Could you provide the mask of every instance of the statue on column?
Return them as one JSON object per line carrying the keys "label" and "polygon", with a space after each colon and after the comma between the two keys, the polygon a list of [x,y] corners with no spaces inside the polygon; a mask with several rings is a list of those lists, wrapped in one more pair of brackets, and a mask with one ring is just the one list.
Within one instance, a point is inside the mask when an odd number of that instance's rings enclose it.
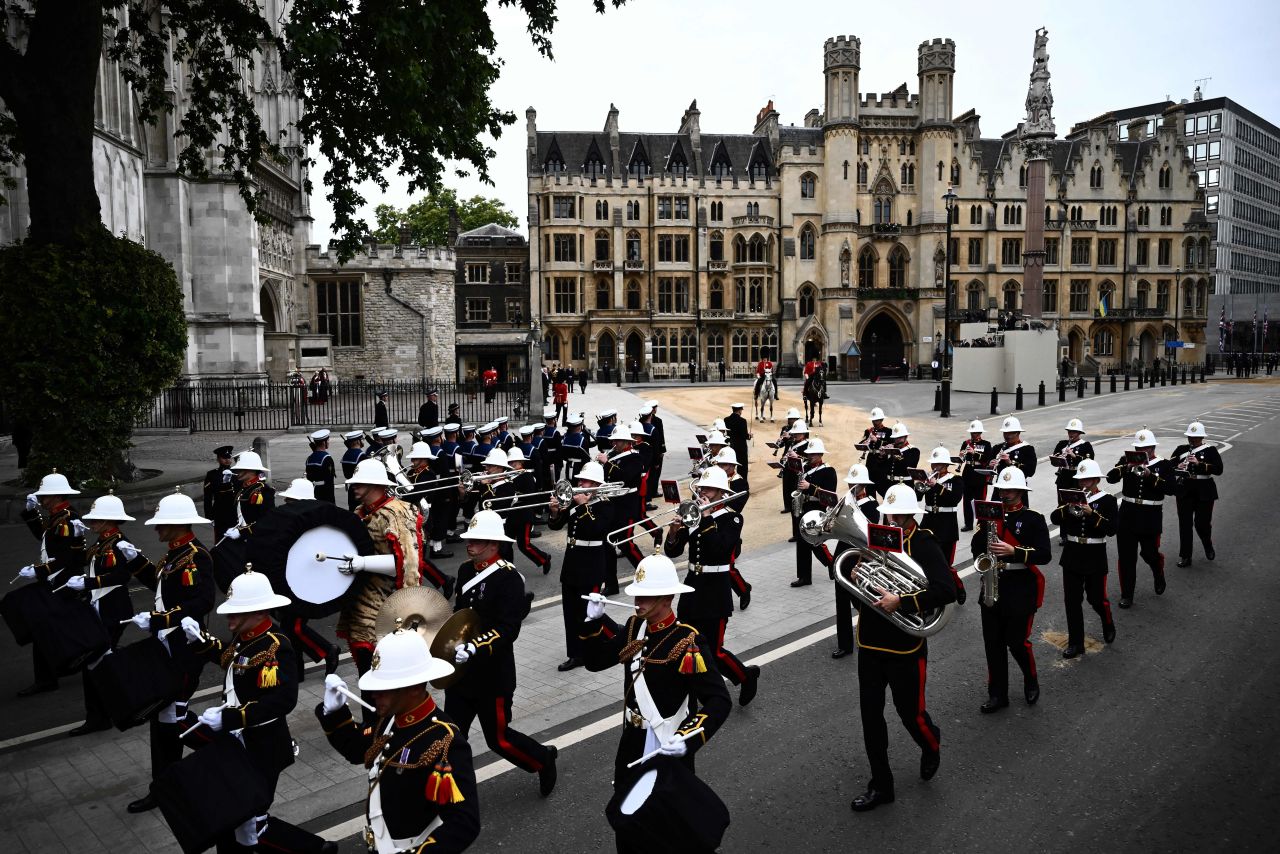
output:
{"label": "statue on column", "polygon": [[843,245],[840,256],[840,283],[842,288],[847,288],[850,284],[850,277],[851,255],[850,249],[847,239]]}
{"label": "statue on column", "polygon": [[1033,51],[1033,66],[1030,77],[1030,83],[1025,105],[1027,113],[1022,131],[1023,135],[1038,134],[1055,135],[1055,128],[1051,112],[1053,103],[1048,66],[1047,29],[1041,28],[1036,31],[1035,44]]}

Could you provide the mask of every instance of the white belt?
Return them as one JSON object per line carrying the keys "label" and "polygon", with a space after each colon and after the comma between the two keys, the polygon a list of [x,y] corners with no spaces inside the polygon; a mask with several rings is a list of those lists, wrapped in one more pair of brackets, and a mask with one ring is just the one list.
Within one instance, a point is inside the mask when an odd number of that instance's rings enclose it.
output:
{"label": "white belt", "polygon": [[1199,480],[1212,480],[1214,476],[1210,475],[1194,475],[1194,479]]}
{"label": "white belt", "polygon": [[690,567],[696,574],[715,573],[720,573],[727,572],[731,569],[729,564],[721,565],[711,565],[691,564]]}
{"label": "white belt", "polygon": [[959,513],[963,510],[961,505],[954,505],[956,506],[934,507],[927,512],[931,513]]}
{"label": "white belt", "polygon": [[1147,506],[1159,506],[1163,504],[1163,500],[1150,500],[1134,498],[1127,496],[1123,496],[1122,500],[1128,503]]}
{"label": "white belt", "polygon": [[1002,571],[1008,571],[1025,570],[1029,568],[1028,564],[1021,562],[1006,562],[1006,564]]}
{"label": "white belt", "polygon": [[592,541],[578,540],[571,538],[567,542],[568,547],[597,547],[605,545],[605,541]]}
{"label": "white belt", "polygon": [[1104,544],[1107,542],[1106,538],[1091,538],[1067,535],[1064,535],[1064,539],[1069,542],[1080,544]]}

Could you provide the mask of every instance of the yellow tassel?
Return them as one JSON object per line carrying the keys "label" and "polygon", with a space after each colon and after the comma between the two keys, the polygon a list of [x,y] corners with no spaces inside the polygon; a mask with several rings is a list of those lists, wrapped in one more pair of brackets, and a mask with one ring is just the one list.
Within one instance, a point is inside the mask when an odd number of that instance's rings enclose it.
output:
{"label": "yellow tassel", "polygon": [[181,578],[181,584],[184,586],[194,586],[194,574],[192,570],[188,569],[183,571]]}
{"label": "yellow tassel", "polygon": [[262,666],[259,674],[258,685],[259,688],[266,688],[275,687],[278,683],[278,666],[275,662]]}
{"label": "yellow tassel", "polygon": [[444,782],[447,786],[450,794],[450,802],[456,804],[466,800],[458,788],[451,772],[447,772],[444,776]]}
{"label": "yellow tassel", "polygon": [[704,659],[700,652],[695,652],[694,656],[695,664],[695,673],[705,673],[707,670]]}

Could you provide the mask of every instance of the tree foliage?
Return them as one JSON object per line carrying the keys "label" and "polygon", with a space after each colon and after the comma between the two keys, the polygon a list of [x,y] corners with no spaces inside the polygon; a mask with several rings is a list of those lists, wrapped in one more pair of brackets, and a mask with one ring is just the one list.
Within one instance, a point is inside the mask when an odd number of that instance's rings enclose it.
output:
{"label": "tree foliage", "polygon": [[73,247],[28,242],[0,249],[0,303],[9,308],[0,313],[0,339],[4,340],[7,360],[6,389],[15,422],[29,426],[35,434],[28,472],[39,475],[55,467],[76,482],[109,483],[139,416],[162,389],[172,384],[181,371],[187,340],[181,288],[172,267],[163,257],[127,239],[113,237],[102,228],[87,234]]}
{"label": "tree foliage", "polygon": [[501,200],[478,195],[460,201],[455,190],[447,188],[410,204],[405,211],[383,203],[375,208],[375,227],[372,234],[379,243],[399,243],[401,227],[407,227],[414,241],[420,245],[442,246],[447,244],[450,208],[456,209],[459,221],[459,231],[467,231],[491,223],[511,228],[519,227],[519,219],[507,209]]}
{"label": "tree foliage", "polygon": [[[254,107],[250,72],[264,47],[278,53],[283,70],[292,76],[304,105],[298,128],[304,146],[316,145],[331,164],[323,179],[334,211],[339,254],[348,258],[361,244],[364,226],[356,214],[365,201],[357,187],[365,181],[387,188],[386,174],[394,168],[409,178],[409,192],[438,192],[448,160],[489,181],[487,161],[494,154],[482,137],[497,137],[516,117],[491,103],[488,90],[502,67],[486,1],[470,0],[291,0],[280,21],[268,20],[257,3],[204,0],[27,0],[29,8],[10,3],[10,11],[28,35],[28,54],[10,37],[0,32],[0,95],[17,121],[0,119],[0,165],[22,159],[38,141],[38,134],[24,134],[21,104],[59,93],[59,75],[73,68],[96,75],[104,22],[109,52],[137,93],[141,120],[153,124],[173,106],[171,68],[180,68],[187,97],[175,124],[180,169],[191,176],[206,177],[211,167],[235,179],[248,206],[257,207],[252,173],[259,161],[281,155],[280,140],[268,139]],[[527,32],[537,49],[549,58],[558,0],[495,0],[498,7],[517,7],[527,16]],[[43,50],[71,28],[79,33],[58,51]],[[599,13],[626,0],[589,0]],[[67,62],[67,50],[91,64]],[[42,231],[33,208],[33,235]],[[74,106],[91,110],[91,98]]]}

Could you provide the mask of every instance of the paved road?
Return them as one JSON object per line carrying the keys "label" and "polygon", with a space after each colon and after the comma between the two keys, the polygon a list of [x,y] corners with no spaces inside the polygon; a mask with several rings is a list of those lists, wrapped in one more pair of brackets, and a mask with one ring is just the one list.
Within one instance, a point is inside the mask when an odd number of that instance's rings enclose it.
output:
{"label": "paved road", "polygon": [[[724,796],[736,818],[724,851],[765,850],[790,841],[798,850],[833,851],[854,832],[896,842],[908,826],[912,842],[971,849],[987,842],[978,826],[993,819],[1005,847],[1026,848],[1022,834],[1049,850],[1095,844],[1156,849],[1250,847],[1261,798],[1276,791],[1265,764],[1274,753],[1275,679],[1255,650],[1268,650],[1276,640],[1267,609],[1253,603],[1276,601],[1275,582],[1261,556],[1278,542],[1270,529],[1256,524],[1269,499],[1260,485],[1274,480],[1280,397],[1271,386],[1223,383],[1097,398],[1021,415],[1043,457],[1071,415],[1084,417],[1095,440],[1150,425],[1169,449],[1189,416],[1212,411],[1210,435],[1235,445],[1227,452],[1217,562],[1171,572],[1170,592],[1158,600],[1142,587],[1137,609],[1120,613],[1120,639],[1104,653],[1062,666],[1048,642],[1036,645],[1045,676],[1043,704],[1032,711],[1016,706],[993,722],[975,713],[983,695],[979,629],[972,605],[934,644],[929,704],[944,731],[944,770],[928,787],[915,782],[906,736],[892,725],[899,803],[869,816],[851,816],[846,805],[864,781],[853,661],[830,661],[830,592],[823,583],[803,591],[789,591],[789,548],[766,548],[752,570],[758,602],[731,622],[733,649],[767,665],[760,701],[730,721],[700,762],[700,771]],[[544,805],[531,779],[492,761],[476,731],[487,827],[477,850],[528,849],[529,839],[555,840],[565,852],[608,849],[608,829],[600,814],[607,797],[621,674],[555,674],[559,617],[553,576],[527,576],[542,605],[527,622],[516,652],[521,661],[516,724],[564,746],[562,788]],[[80,719],[79,683],[72,678],[59,693],[22,702],[0,695],[0,739],[23,740],[0,745],[10,771],[0,774],[0,795],[40,792],[30,807],[48,820],[0,807],[0,821],[26,850],[91,849],[174,851],[168,829],[151,817],[124,817],[120,808],[145,777],[145,729],[70,741],[55,734]],[[361,785],[354,771],[335,762],[308,717],[318,680],[311,679],[292,725],[304,752],[282,785],[278,812],[345,839]],[[835,387],[855,406],[881,405],[922,422],[932,398],[924,383]],[[2,685],[18,687],[30,680],[29,654],[0,636]],[[34,545],[24,528],[2,526],[0,553],[27,556]],[[1037,631],[1064,632],[1058,588],[1052,582]],[[1196,827],[1177,829],[1173,820],[1204,806]],[[987,401],[974,399],[971,414],[957,402],[957,416],[980,414]],[[1166,544],[1175,536],[1175,514],[1169,501]],[[1100,455],[1108,463],[1121,449],[1113,440]],[[1032,505],[1043,509],[1052,493],[1041,489]],[[771,513],[776,495],[759,502]],[[947,430],[963,432],[960,416]]]}

